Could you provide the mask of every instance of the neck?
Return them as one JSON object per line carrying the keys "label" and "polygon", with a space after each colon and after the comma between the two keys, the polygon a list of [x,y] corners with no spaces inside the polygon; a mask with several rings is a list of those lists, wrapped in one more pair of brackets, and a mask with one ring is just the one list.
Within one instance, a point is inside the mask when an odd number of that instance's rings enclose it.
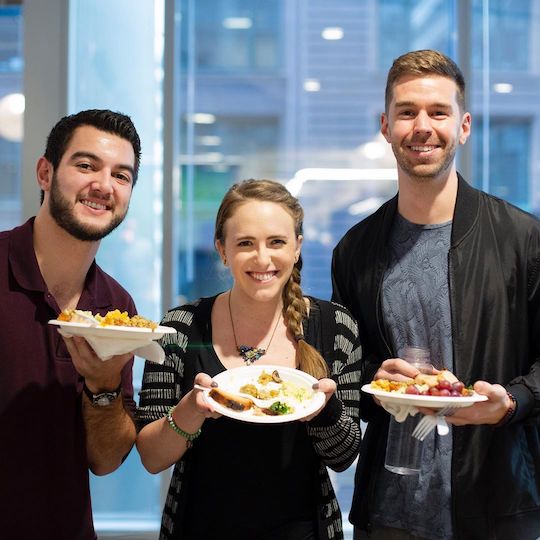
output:
{"label": "neck", "polygon": [[100,242],[85,242],[78,240],[61,228],[42,206],[35,220],[33,238],[35,253],[40,270],[48,289],[55,298],[61,309],[75,308],[82,292],[87,273],[95,257]]}
{"label": "neck", "polygon": [[437,224],[452,221],[457,196],[458,178],[454,168],[445,179],[435,179],[413,178],[399,174],[398,182],[399,186],[398,203],[398,211],[404,218],[413,223],[420,224]]}
{"label": "neck", "polygon": [[254,299],[233,286],[229,292],[231,305],[236,317],[236,314],[249,314],[249,317],[238,316],[239,319],[255,319],[258,321],[265,321],[272,320],[274,315],[283,308],[283,304],[281,294],[276,298],[271,299],[267,301],[262,301]]}

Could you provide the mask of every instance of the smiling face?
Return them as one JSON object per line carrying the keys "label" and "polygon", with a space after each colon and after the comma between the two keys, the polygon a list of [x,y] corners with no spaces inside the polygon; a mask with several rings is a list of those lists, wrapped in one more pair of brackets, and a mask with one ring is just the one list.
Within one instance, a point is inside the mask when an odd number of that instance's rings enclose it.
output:
{"label": "smiling face", "polygon": [[102,131],[90,126],[81,126],[75,130],[56,171],[44,156],[39,160],[37,169],[39,183],[45,193],[44,204],[57,224],[77,239],[85,241],[96,241],[102,239],[122,222],[127,212],[133,185],[135,155],[130,142],[116,135]]}
{"label": "smiling face", "polygon": [[393,87],[392,97],[387,112],[381,116],[381,132],[392,147],[398,166],[400,177],[406,176],[417,181],[427,181],[446,178],[454,169],[454,163],[457,145],[465,143],[470,133],[471,118],[469,113],[461,112],[457,99],[457,87],[454,81],[448,78],[439,76],[407,76],[398,80]]}
{"label": "smiling face", "polygon": [[295,222],[290,213],[281,205],[276,203],[256,200],[249,200],[236,207],[235,211],[225,222],[223,243],[217,239],[216,246],[222,258],[227,261],[234,279],[235,296],[243,295],[255,300],[264,301],[279,299],[300,254],[302,237],[295,234]]}

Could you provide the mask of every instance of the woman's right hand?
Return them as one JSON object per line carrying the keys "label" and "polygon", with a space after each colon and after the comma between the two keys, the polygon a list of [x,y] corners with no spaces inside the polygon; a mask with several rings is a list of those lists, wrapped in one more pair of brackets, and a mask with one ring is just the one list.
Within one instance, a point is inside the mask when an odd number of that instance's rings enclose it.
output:
{"label": "woman's right hand", "polygon": [[[212,406],[206,398],[204,391],[198,388],[193,388],[185,398],[190,399],[198,414],[202,414],[206,418],[218,418],[222,416],[220,413],[215,412]],[[194,380],[195,385],[206,388],[210,388],[217,387],[217,383],[213,382],[212,378],[207,374],[202,372],[197,374]]]}

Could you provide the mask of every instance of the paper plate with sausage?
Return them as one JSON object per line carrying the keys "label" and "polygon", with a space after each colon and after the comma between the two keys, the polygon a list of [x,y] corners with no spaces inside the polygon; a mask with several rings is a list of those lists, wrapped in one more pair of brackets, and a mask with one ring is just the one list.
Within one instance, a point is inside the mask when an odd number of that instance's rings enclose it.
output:
{"label": "paper plate with sausage", "polygon": [[301,419],[314,413],[324,405],[325,397],[323,392],[312,389],[312,385],[318,380],[303,371],[287,367],[270,365],[251,365],[227,370],[213,377],[214,381],[218,383],[218,388],[204,389],[206,398],[216,411],[225,416],[246,422],[271,424],[289,422]]}

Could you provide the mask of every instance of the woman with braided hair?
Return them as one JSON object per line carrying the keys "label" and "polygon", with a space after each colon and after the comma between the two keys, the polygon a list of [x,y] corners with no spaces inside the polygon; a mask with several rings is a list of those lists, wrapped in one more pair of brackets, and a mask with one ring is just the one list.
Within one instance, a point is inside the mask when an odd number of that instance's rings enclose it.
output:
{"label": "woman with braided hair", "polygon": [[[169,311],[161,323],[176,328],[177,334],[168,334],[160,341],[167,355],[164,365],[146,363],[138,412],[139,434],[137,445],[144,467],[155,473],[175,465],[163,516],[160,539],[213,540],[322,540],[343,538],[340,510],[326,468],[341,471],[353,463],[361,443],[358,410],[361,351],[356,323],[342,306],[303,295],[300,284],[303,209],[282,184],[268,180],[249,180],[231,186],[222,201],[216,218],[215,246],[223,262],[230,270],[234,281],[229,291]],[[318,379],[317,388],[325,393],[325,401],[319,410],[302,420],[275,424],[246,423],[218,415],[197,386],[209,387],[216,384],[211,379],[221,371],[257,362],[300,369]]]}

